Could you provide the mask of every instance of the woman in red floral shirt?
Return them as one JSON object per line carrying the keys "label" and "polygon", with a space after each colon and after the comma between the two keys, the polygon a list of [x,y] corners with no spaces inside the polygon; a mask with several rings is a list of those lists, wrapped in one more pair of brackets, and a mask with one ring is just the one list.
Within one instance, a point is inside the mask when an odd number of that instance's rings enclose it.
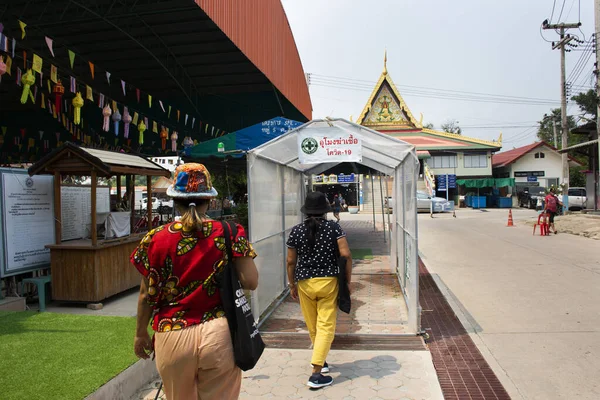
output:
{"label": "woman in red floral shirt", "polygon": [[[148,358],[153,348],[155,352],[157,368],[162,378],[167,399],[237,399],[241,388],[241,371],[235,364],[229,328],[223,309],[216,278],[228,261],[222,225],[205,215],[210,200],[218,195],[212,186],[209,173],[203,165],[190,163],[179,166],[175,172],[175,183],[166,191],[173,199],[182,216],[180,221],[159,227],[149,232],[131,256],[131,262],[143,276],[138,303],[137,327],[134,346],[136,355],[141,358]],[[232,239],[234,263],[244,289],[254,290],[258,282],[258,273],[253,260],[256,255],[246,236],[244,228],[238,224],[236,237]],[[154,332],[154,346],[147,329],[151,318]]]}

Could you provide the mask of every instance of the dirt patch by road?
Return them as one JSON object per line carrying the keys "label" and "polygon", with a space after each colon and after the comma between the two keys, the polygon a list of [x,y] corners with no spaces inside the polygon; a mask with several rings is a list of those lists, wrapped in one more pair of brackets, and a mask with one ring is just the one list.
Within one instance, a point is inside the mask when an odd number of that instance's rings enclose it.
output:
{"label": "dirt patch by road", "polygon": [[[567,233],[586,237],[598,240],[600,240],[600,216],[587,214],[569,214],[571,215],[560,216],[556,217],[555,222],[557,230],[561,233]],[[534,223],[537,222],[537,218],[526,221],[527,224],[533,226]]]}

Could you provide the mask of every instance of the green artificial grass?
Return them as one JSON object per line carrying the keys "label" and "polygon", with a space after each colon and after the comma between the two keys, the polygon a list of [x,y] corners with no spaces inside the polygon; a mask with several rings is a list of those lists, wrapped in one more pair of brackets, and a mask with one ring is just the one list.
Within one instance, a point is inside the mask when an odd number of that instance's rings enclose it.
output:
{"label": "green artificial grass", "polygon": [[133,342],[135,331],[135,318],[125,317],[113,317],[29,312],[0,312],[0,398],[4,400],[19,400],[82,399],[91,393],[132,364],[137,360],[133,350]]}
{"label": "green artificial grass", "polygon": [[360,260],[373,259],[373,254],[371,249],[351,249],[352,258],[355,260]]}

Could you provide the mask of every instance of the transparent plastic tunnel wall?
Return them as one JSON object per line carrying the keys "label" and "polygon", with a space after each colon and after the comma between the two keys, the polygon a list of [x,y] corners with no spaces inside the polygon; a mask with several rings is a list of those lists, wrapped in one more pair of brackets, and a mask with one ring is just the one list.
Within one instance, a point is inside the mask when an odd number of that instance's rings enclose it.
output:
{"label": "transparent plastic tunnel wall", "polygon": [[418,334],[420,330],[420,312],[418,300],[418,253],[416,191],[419,165],[414,146],[343,119],[327,119],[311,121],[249,152],[247,157],[248,169],[249,221],[250,239],[259,255],[256,261],[260,276],[259,287],[252,294],[253,312],[257,318],[266,316],[287,293],[286,258],[286,239],[292,227],[303,220],[300,209],[305,197],[307,177],[325,172],[339,163],[329,163],[304,165],[298,163],[298,135],[303,129],[333,137],[337,134],[351,134],[362,139],[362,164],[368,167],[393,177],[393,193],[395,200],[392,228],[390,270],[396,272],[408,309],[408,325],[410,333]]}

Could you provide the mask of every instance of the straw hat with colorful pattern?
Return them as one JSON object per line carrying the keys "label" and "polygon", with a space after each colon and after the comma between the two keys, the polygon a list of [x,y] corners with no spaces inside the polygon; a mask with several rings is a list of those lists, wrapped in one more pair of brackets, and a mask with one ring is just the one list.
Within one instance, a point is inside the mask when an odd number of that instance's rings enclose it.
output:
{"label": "straw hat with colorful pattern", "polygon": [[167,190],[167,195],[175,199],[204,198],[208,199],[217,197],[218,193],[212,185],[210,174],[203,164],[196,163],[187,163],[177,167],[174,174],[174,183]]}

